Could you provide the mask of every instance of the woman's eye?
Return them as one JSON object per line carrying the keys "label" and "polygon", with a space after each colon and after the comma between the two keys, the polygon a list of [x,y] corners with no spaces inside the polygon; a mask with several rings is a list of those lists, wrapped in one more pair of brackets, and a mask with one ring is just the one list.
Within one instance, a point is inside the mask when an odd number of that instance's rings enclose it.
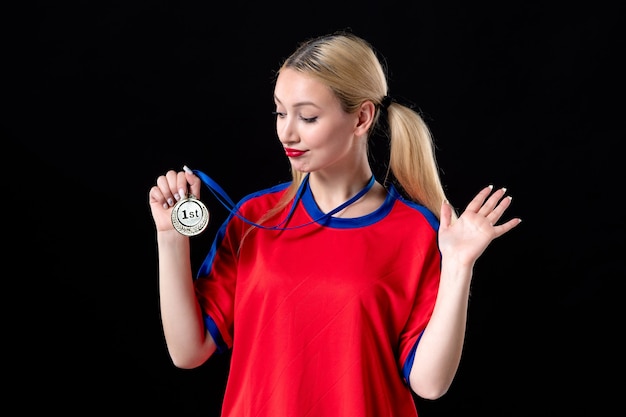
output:
{"label": "woman's eye", "polygon": [[[300,120],[301,120],[305,123],[314,123],[317,119],[317,117],[311,117],[309,118],[301,116],[298,116]],[[273,111],[272,114],[277,117],[280,118],[284,118],[286,117],[286,113],[277,111]]]}
{"label": "woman's eye", "polygon": [[317,119],[317,117],[314,117],[308,118],[300,116],[300,119],[306,123],[312,123],[316,121]]}

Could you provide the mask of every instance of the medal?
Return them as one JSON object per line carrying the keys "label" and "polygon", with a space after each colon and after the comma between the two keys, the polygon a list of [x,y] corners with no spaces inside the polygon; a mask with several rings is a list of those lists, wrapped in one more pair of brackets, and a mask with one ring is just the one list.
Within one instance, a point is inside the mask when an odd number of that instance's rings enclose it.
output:
{"label": "medal", "polygon": [[209,213],[206,206],[199,200],[190,194],[189,196],[178,201],[174,206],[171,213],[171,217],[172,223],[175,229],[182,234],[188,236],[192,236],[197,235],[203,232],[208,224],[209,218]]}

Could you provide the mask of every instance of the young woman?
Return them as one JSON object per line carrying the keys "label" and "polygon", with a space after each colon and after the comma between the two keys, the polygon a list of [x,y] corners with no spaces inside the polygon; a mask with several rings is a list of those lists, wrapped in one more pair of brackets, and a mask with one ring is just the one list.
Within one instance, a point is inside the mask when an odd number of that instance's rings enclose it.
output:
{"label": "young woman", "polygon": [[[148,195],[157,233],[162,321],[168,350],[176,367],[193,368],[203,364],[214,352],[232,349],[230,371],[222,408],[222,416],[373,416],[417,416],[411,391],[424,398],[437,399],[447,392],[458,369],[465,336],[469,291],[475,262],[492,241],[520,224],[518,217],[498,223],[511,201],[503,189],[483,188],[458,217],[447,201],[441,184],[429,130],[417,112],[389,98],[385,71],[370,43],[350,33],[335,33],[303,42],[278,70],[274,92],[277,135],[291,164],[293,180],[244,197],[222,225],[195,279],[192,274],[189,237],[173,228],[171,212],[175,203],[189,193],[199,198],[204,179],[201,171],[170,171],[159,177]],[[378,181],[368,157],[368,142],[381,117],[385,119],[390,143],[389,177]]]}

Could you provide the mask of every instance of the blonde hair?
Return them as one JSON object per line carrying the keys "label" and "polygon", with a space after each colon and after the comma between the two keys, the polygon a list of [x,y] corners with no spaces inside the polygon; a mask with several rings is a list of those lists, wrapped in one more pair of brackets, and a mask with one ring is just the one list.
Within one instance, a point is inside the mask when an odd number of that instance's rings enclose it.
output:
{"label": "blonde hair", "polygon": [[[284,61],[276,75],[286,68],[298,71],[314,77],[328,86],[340,100],[343,110],[349,113],[356,111],[362,103],[369,100],[375,104],[378,110],[371,130],[377,127],[388,93],[388,85],[386,71],[370,43],[350,32],[340,31],[305,41]],[[419,113],[411,108],[397,102],[391,101],[386,108],[389,140],[389,163],[385,182],[394,181],[407,198],[428,208],[439,219],[441,204],[446,198],[441,182],[434,150],[434,144],[430,130]],[[304,178],[304,173],[292,170],[292,184],[278,204],[260,219],[259,223],[266,221],[281,212],[294,197],[299,186]]]}

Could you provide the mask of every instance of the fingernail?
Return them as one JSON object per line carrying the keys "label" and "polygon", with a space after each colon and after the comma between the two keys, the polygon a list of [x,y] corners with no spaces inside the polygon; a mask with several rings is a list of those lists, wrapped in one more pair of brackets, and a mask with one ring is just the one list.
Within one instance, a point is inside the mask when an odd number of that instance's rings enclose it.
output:
{"label": "fingernail", "polygon": [[179,194],[181,197],[181,198],[186,196],[186,193],[184,189],[182,188],[179,189]]}
{"label": "fingernail", "polygon": [[173,200],[170,198],[168,198],[167,201],[169,205],[169,206],[173,206],[174,204]]}
{"label": "fingernail", "polygon": [[179,193],[175,193],[174,195],[174,199],[177,201],[181,200],[180,199],[180,197]]}
{"label": "fingernail", "polygon": [[164,203],[163,206],[164,209],[168,209],[169,207],[167,203]]}

